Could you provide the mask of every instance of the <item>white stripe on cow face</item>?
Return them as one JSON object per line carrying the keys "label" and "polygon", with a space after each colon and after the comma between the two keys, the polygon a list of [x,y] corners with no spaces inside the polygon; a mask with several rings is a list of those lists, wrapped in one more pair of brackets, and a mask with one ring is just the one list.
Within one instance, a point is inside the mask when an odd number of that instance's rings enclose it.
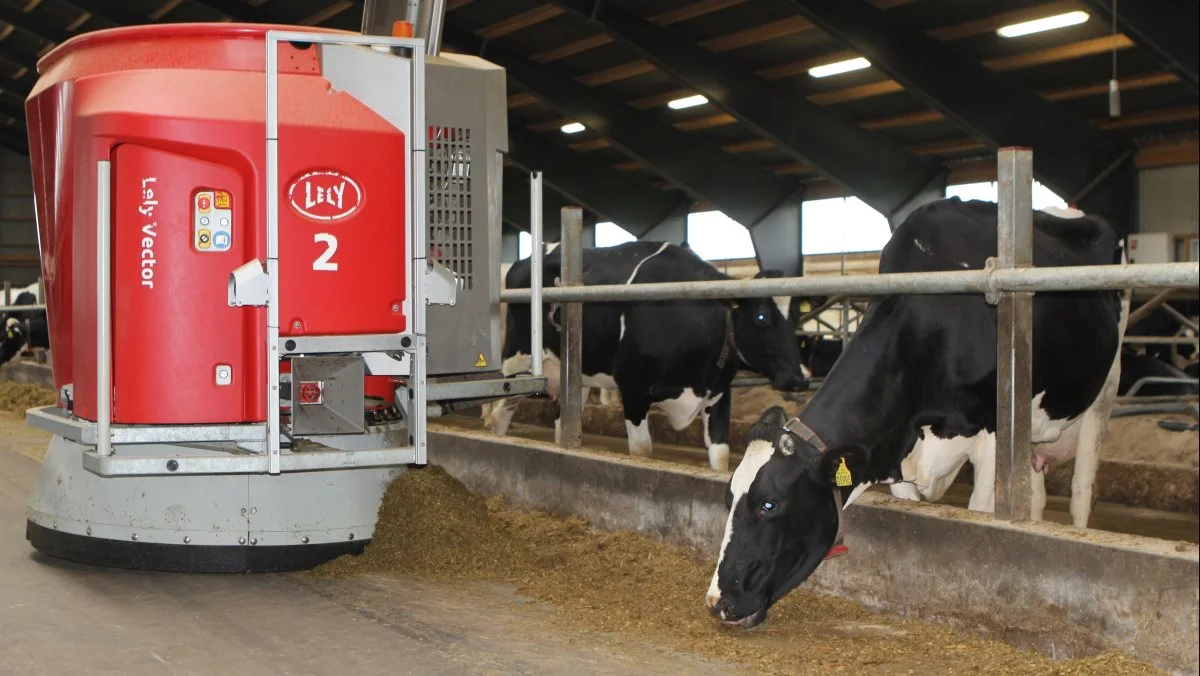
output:
{"label": "white stripe on cow face", "polygon": [[789,319],[789,312],[792,298],[788,296],[775,296],[771,297],[786,321]]}
{"label": "white stripe on cow face", "polygon": [[720,599],[720,592],[718,582],[718,572],[726,550],[731,540],[734,512],[765,464],[774,456],[775,448],[771,441],[754,440],[749,443],[742,460],[734,472],[730,482],[729,490],[732,496],[729,513],[718,558],[706,597],[706,601],[709,607],[713,607]]}

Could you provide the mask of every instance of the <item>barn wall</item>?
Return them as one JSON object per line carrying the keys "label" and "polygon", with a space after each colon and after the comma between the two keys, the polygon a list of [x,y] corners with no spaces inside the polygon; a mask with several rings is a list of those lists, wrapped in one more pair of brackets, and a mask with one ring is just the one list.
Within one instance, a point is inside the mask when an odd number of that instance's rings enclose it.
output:
{"label": "barn wall", "polygon": [[1200,165],[1192,164],[1140,170],[1139,175],[1139,192],[1140,210],[1139,227],[1141,232],[1168,232],[1180,234],[1195,234],[1200,232]]}
{"label": "barn wall", "polygon": [[25,286],[35,282],[39,274],[36,225],[34,218],[31,173],[28,158],[7,149],[0,149],[0,281],[9,280],[15,286]]}

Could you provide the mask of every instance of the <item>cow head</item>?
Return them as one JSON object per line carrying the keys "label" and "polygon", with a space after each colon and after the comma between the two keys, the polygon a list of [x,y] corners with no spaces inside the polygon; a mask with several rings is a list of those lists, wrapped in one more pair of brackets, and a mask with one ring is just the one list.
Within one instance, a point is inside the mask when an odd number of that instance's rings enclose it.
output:
{"label": "cow head", "polygon": [[[794,392],[805,391],[809,385],[802,368],[802,358],[796,337],[795,324],[784,316],[774,299],[766,297],[739,300],[735,303],[733,311],[733,325],[735,341],[739,355],[748,368],[769,378],[776,389]],[[768,271],[757,274],[756,278],[780,276],[779,271]]]}
{"label": "cow head", "polygon": [[11,317],[3,318],[3,333],[0,333],[0,367],[6,363],[19,353],[26,344],[27,340],[19,320]]}
{"label": "cow head", "polygon": [[747,451],[731,478],[725,498],[729,513],[719,556],[706,597],[707,608],[724,623],[749,628],[761,624],[771,606],[809,577],[829,552],[837,535],[840,516],[835,495],[835,474],[844,458],[852,474],[865,466],[868,450],[858,446],[830,449],[822,453],[783,428],[788,419],[782,407],[774,407],[764,412],[749,433]]}

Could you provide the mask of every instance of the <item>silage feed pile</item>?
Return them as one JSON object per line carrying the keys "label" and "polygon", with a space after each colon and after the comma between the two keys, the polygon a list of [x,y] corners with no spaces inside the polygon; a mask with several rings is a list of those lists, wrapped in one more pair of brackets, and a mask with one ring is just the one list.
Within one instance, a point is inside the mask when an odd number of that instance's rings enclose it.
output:
{"label": "silage feed pile", "polygon": [[52,389],[37,385],[16,383],[10,381],[0,380],[0,411],[18,415],[24,415],[25,411],[30,408],[54,405],[57,401],[57,395]]}
{"label": "silage feed pile", "polygon": [[702,606],[712,568],[697,564],[687,552],[632,533],[592,531],[580,518],[564,519],[510,506],[500,499],[484,500],[437,467],[411,470],[395,480],[385,494],[373,540],[362,556],[341,558],[314,571],[317,575],[335,577],[380,573],[436,581],[472,580],[513,584],[520,595],[553,604],[565,628],[590,640],[641,640],[675,650],[746,665],[755,673],[800,674],[836,672],[881,674],[930,673],[1021,674],[1154,674],[1162,672],[1115,654],[1058,663],[1001,642],[969,636],[946,627],[874,614],[847,600],[795,591],[773,609],[765,625],[751,632],[721,628]]}

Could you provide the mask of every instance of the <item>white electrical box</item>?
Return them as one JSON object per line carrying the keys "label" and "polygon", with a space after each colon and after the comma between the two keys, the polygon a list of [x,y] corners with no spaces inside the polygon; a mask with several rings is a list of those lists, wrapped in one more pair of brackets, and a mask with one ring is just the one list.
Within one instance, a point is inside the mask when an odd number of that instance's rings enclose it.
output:
{"label": "white electrical box", "polygon": [[1150,264],[1175,262],[1174,249],[1174,239],[1171,233],[1137,233],[1128,235],[1128,258],[1130,263],[1143,263]]}

